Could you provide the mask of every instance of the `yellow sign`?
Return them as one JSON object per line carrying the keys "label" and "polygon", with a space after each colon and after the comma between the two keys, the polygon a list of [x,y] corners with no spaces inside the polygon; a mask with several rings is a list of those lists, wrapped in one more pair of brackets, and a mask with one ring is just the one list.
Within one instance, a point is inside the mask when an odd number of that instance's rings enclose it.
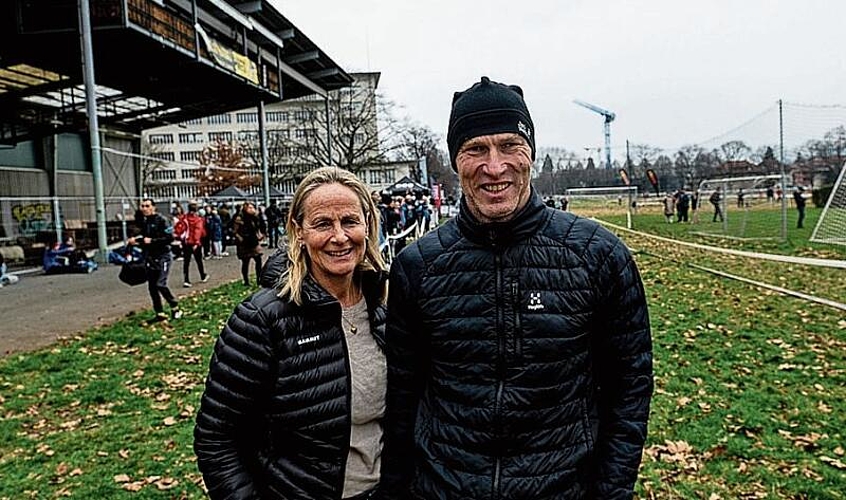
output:
{"label": "yellow sign", "polygon": [[232,50],[213,39],[208,36],[198,23],[196,28],[201,37],[204,41],[208,50],[217,64],[255,84],[259,84],[258,72],[256,64],[247,57]]}

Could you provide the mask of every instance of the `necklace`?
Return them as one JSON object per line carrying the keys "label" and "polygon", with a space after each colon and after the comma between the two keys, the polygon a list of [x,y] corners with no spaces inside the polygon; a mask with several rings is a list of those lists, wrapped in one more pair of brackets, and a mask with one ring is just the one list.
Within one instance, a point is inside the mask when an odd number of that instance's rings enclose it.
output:
{"label": "necklace", "polygon": [[347,317],[342,307],[342,320],[346,322],[352,335],[356,335],[357,333],[357,328],[355,324],[347,318]]}

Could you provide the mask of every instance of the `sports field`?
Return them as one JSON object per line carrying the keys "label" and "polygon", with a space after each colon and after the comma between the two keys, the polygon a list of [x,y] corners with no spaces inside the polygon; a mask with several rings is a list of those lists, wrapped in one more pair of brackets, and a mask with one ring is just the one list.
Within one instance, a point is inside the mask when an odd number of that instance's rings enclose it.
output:
{"label": "sports field", "polygon": [[[843,311],[779,294],[705,272],[685,264],[694,258],[677,246],[633,234],[621,233],[633,251],[643,274],[650,306],[655,358],[656,390],[638,489],[638,498],[706,499],[779,498],[840,499],[846,491],[846,316]],[[0,358],[0,499],[41,498],[204,498],[204,494],[191,447],[193,422],[213,342],[225,318],[245,292],[239,285],[229,284],[182,302],[186,315],[178,323],[141,326],[136,316],[37,352]],[[713,267],[767,279],[796,289],[809,281],[843,300],[846,272],[705,254]],[[758,243],[793,255],[843,256],[842,250],[803,243],[799,235],[785,243]],[[639,219],[636,228],[693,239],[688,233],[698,225],[665,224],[659,214]]]}

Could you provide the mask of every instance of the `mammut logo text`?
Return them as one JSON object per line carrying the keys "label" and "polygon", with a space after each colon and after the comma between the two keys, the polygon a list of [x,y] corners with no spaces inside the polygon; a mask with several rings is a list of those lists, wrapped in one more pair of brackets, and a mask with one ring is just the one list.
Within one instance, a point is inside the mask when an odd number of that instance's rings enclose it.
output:
{"label": "mammut logo text", "polygon": [[541,296],[540,291],[536,293],[530,293],[530,298],[528,306],[527,306],[529,310],[534,311],[544,309],[544,305],[541,302]]}
{"label": "mammut logo text", "polygon": [[297,345],[303,345],[308,343],[312,343],[318,340],[319,340],[320,336],[319,335],[315,335],[313,336],[297,340]]}

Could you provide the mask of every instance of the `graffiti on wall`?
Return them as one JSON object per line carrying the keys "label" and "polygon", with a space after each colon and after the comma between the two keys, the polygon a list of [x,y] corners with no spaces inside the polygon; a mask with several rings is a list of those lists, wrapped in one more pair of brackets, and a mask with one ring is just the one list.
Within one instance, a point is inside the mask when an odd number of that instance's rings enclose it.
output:
{"label": "graffiti on wall", "polygon": [[24,236],[33,236],[38,232],[52,229],[53,216],[50,204],[34,202],[36,203],[15,204],[11,206],[11,215],[13,220],[17,227],[15,228],[17,233]]}

